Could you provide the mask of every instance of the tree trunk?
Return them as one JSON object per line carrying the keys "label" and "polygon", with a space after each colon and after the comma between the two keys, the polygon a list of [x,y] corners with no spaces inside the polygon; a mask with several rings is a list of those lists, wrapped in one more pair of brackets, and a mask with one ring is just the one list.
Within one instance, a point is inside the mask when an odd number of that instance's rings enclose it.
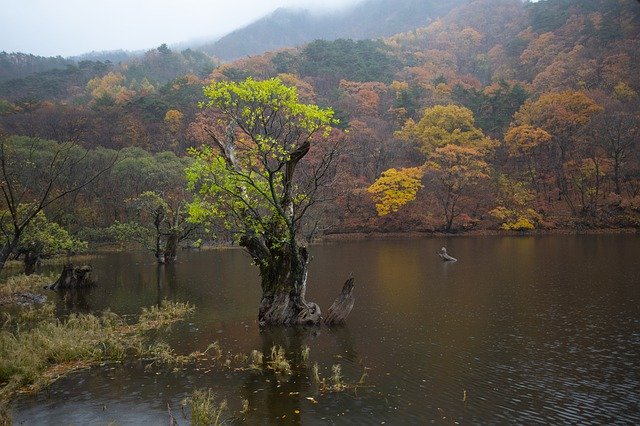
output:
{"label": "tree trunk", "polygon": [[353,294],[354,284],[354,278],[349,278],[344,285],[341,293],[328,310],[327,316],[324,321],[326,325],[333,325],[342,324],[350,313],[354,305],[355,301]]}
{"label": "tree trunk", "polygon": [[4,244],[0,250],[0,272],[3,269],[6,262],[7,261],[12,250],[10,246],[10,244]]}
{"label": "tree trunk", "polygon": [[25,271],[25,275],[30,275],[34,273],[35,273],[37,266],[40,261],[40,256],[36,253],[30,252],[26,252],[25,255],[24,259]]}
{"label": "tree trunk", "polygon": [[167,236],[164,252],[164,262],[169,263],[175,263],[177,260],[177,255],[179,236],[177,232],[172,230]]}
{"label": "tree trunk", "polygon": [[70,263],[64,264],[64,266],[61,274],[57,281],[49,288],[54,290],[63,289],[68,289],[89,287],[96,283],[91,279],[90,275],[92,267],[86,265],[79,267],[75,267]]}
{"label": "tree trunk", "polygon": [[15,250],[18,245],[19,240],[21,231],[20,233],[14,234],[12,239],[4,244],[0,250],[0,271],[2,271],[6,262],[9,258],[9,257]]}
{"label": "tree trunk", "polygon": [[243,239],[241,243],[249,252],[260,270],[262,289],[263,293],[259,309],[258,321],[261,326],[272,325],[318,325],[321,321],[321,312],[319,306],[315,303],[306,301],[305,298],[308,267],[308,253],[306,248],[286,243],[270,249],[257,237]]}

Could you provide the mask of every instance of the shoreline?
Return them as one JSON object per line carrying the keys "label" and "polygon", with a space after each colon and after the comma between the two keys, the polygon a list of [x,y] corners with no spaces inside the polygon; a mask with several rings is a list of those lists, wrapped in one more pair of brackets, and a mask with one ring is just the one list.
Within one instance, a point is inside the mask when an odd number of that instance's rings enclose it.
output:
{"label": "shoreline", "polygon": [[422,238],[465,237],[507,236],[505,237],[525,237],[555,235],[565,235],[569,236],[586,235],[640,235],[640,229],[636,228],[602,228],[600,229],[586,229],[582,230],[570,229],[552,229],[525,231],[483,230],[464,231],[453,233],[448,233],[439,231],[393,232],[364,232],[342,233],[327,234],[317,239],[317,243],[328,242],[355,241],[359,241],[367,239],[376,239],[380,240],[405,238],[409,239]]}

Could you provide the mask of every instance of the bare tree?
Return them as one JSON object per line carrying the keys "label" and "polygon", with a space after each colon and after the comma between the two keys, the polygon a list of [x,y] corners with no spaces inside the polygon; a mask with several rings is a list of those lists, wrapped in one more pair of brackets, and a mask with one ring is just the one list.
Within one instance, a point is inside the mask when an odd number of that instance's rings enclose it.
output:
{"label": "bare tree", "polygon": [[61,143],[24,137],[12,137],[0,132],[0,187],[2,207],[0,213],[0,235],[2,239],[0,250],[0,270],[2,270],[8,258],[18,245],[21,237],[34,218],[38,213],[76,193],[96,180],[113,165],[117,157],[110,158],[106,163],[97,163],[87,150],[72,142]]}

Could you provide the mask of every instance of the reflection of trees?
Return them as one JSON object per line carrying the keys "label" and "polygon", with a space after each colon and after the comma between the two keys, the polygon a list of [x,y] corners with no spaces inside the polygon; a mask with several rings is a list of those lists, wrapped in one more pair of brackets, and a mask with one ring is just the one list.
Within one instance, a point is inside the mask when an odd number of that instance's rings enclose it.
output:
{"label": "reflection of trees", "polygon": [[156,270],[156,282],[157,288],[156,303],[159,307],[164,299],[175,300],[177,277],[176,268],[174,264],[158,264]]}
{"label": "reflection of trees", "polygon": [[345,325],[337,325],[329,328],[330,334],[335,338],[337,346],[340,350],[341,355],[346,359],[352,362],[356,360],[359,356],[357,351],[354,349],[353,338],[348,327]]}

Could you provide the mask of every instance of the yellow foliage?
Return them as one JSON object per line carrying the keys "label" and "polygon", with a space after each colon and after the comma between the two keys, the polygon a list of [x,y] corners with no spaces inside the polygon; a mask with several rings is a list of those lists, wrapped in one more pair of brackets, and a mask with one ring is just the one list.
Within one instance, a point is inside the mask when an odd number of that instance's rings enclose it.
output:
{"label": "yellow foliage", "polygon": [[476,128],[472,111],[464,107],[453,105],[437,105],[424,111],[423,115],[418,123],[408,120],[402,129],[395,133],[397,137],[417,143],[425,154],[429,154],[436,149],[450,144],[484,150],[489,149],[493,142],[487,138],[480,129]]}
{"label": "yellow foliage", "polygon": [[174,133],[178,131],[182,123],[183,118],[184,114],[178,110],[172,109],[167,111],[164,118],[164,122],[168,125],[169,129]]}
{"label": "yellow foliage", "polygon": [[619,82],[614,88],[614,96],[618,99],[622,101],[629,101],[637,97],[637,92],[633,90],[630,86],[623,82]]}
{"label": "yellow foliage", "polygon": [[522,125],[510,128],[508,132],[505,135],[504,141],[508,148],[509,154],[511,156],[530,155],[535,148],[549,142],[551,139],[551,135],[543,129],[531,126],[532,125]]}
{"label": "yellow foliage", "polygon": [[102,77],[97,77],[89,81],[86,86],[94,99],[99,99],[105,97],[109,97],[118,103],[122,103],[133,97],[134,92],[125,86],[125,78],[120,72],[111,72]]}
{"label": "yellow foliage", "polygon": [[384,216],[390,213],[398,211],[402,206],[415,199],[418,190],[422,188],[421,180],[423,173],[422,168],[418,167],[406,168],[399,170],[392,168],[386,171],[367,189],[376,203],[376,208],[379,216]]}

